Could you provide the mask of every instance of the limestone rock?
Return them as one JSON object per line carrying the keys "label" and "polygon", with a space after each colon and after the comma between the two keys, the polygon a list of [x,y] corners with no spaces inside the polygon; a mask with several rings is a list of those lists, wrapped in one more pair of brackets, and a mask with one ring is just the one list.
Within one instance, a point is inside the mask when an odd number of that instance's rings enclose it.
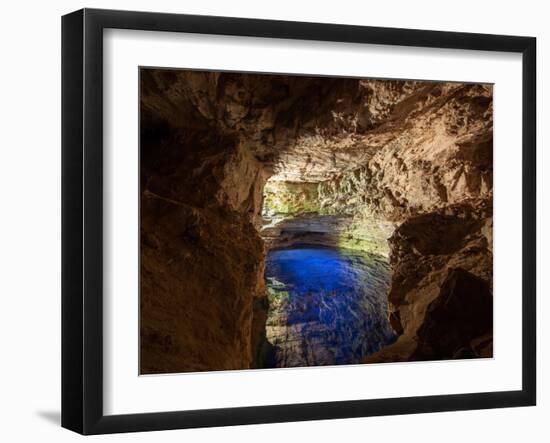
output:
{"label": "limestone rock", "polygon": [[[456,331],[437,344],[432,333],[446,315],[436,300],[455,300],[461,292],[448,289],[466,287],[479,279],[481,305],[492,295],[492,85],[408,81],[336,79],[316,77],[203,72],[163,69],[141,70],[140,178],[141,186],[141,371],[145,373],[254,368],[265,347],[262,343],[266,313],[264,274],[266,248],[304,241],[359,249],[390,258],[392,276],[388,296],[390,321],[399,340],[370,357],[368,361],[396,361],[423,357],[492,356],[492,334],[487,327],[476,337]],[[282,200],[270,205],[276,210],[266,213],[262,195],[266,182]]]}

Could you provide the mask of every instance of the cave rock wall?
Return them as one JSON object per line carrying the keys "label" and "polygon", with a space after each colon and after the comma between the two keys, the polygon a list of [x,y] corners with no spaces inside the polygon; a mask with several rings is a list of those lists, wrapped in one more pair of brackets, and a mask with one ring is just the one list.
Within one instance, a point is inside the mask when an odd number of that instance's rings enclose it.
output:
{"label": "cave rock wall", "polygon": [[[388,296],[390,321],[399,338],[395,344],[371,356],[369,361],[389,361],[426,358],[451,358],[457,355],[486,356],[492,353],[492,326],[475,318],[476,331],[454,330],[454,338],[444,346],[436,340],[446,321],[445,300],[454,305],[471,288],[480,288],[480,301],[485,307],[492,288],[492,86],[454,83],[346,79],[145,69],[141,71],[141,335],[143,372],[246,368],[255,365],[258,338],[265,323],[265,289],[263,283],[265,248],[303,241],[367,250],[390,258],[392,279]],[[262,203],[262,192],[268,179],[268,207]]]}

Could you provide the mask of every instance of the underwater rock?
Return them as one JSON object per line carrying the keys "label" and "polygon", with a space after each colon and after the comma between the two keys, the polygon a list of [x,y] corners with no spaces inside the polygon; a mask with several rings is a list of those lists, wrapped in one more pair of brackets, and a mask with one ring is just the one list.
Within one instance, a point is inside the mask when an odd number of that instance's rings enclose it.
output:
{"label": "underwater rock", "polygon": [[369,255],[355,251],[305,245],[271,251],[267,256],[266,274],[269,308],[266,326],[266,337],[272,350],[267,356],[264,367],[287,367],[360,363],[365,356],[377,351],[394,340],[394,334],[388,322],[386,293],[389,280],[389,266],[382,257]]}

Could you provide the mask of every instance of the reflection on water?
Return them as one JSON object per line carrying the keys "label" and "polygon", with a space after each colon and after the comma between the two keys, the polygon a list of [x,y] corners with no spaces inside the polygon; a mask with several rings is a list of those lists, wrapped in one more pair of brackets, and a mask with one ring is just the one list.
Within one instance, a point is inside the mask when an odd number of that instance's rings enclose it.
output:
{"label": "reflection on water", "polygon": [[271,251],[267,258],[265,275],[268,294],[269,308],[266,332],[268,341],[272,346],[266,362],[267,367],[282,367],[351,364],[360,363],[363,357],[378,350],[395,339],[387,318],[387,292],[389,280],[389,269],[387,261],[381,257],[355,251],[315,246],[303,246]]}

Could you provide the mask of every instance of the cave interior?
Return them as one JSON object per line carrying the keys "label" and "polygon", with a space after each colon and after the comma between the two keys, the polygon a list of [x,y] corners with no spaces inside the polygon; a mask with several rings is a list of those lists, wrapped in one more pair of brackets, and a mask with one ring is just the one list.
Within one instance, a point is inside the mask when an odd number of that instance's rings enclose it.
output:
{"label": "cave interior", "polygon": [[492,229],[492,85],[482,84],[228,73],[144,68],[140,69],[140,370],[142,374],[493,357]]}

